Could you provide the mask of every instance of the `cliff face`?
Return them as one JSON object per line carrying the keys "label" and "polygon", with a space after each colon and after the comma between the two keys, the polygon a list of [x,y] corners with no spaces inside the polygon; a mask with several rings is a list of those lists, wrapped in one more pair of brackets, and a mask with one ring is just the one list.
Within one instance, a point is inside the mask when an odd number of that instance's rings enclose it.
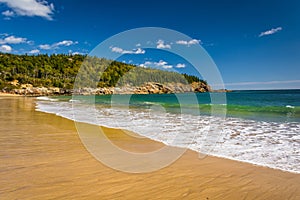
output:
{"label": "cliff face", "polygon": [[159,83],[153,83],[149,82],[140,87],[136,88],[134,92],[136,94],[164,94],[173,93],[174,91],[169,87]]}
{"label": "cliff face", "polygon": [[137,89],[133,92],[136,94],[157,94],[176,93],[195,92],[206,92],[210,91],[209,86],[206,85],[206,84],[198,82],[195,82],[191,84],[173,83],[162,84],[158,83],[149,82],[140,87],[136,88]]}
{"label": "cliff face", "polygon": [[101,95],[102,94],[166,94],[175,93],[196,92],[209,92],[211,88],[207,85],[203,83],[198,82],[198,83],[187,84],[177,83],[170,83],[164,84],[153,82],[148,82],[146,83],[145,83],[141,86],[137,87],[127,86],[118,87],[106,88],[96,88],[98,89],[84,88],[76,91],[72,91],[76,94],[86,95],[93,94]]}
{"label": "cliff face", "polygon": [[10,92],[15,94],[31,96],[38,96],[61,95],[69,95],[73,94],[86,95],[95,95],[118,94],[165,94],[174,93],[197,92],[207,92],[211,91],[209,86],[201,82],[195,82],[191,84],[174,83],[170,83],[164,84],[153,82],[148,82],[138,87],[127,86],[119,87],[113,87],[91,88],[84,88],[73,90],[68,90],[55,87],[45,88],[47,87],[34,87],[30,84],[22,84],[19,89],[15,89]]}

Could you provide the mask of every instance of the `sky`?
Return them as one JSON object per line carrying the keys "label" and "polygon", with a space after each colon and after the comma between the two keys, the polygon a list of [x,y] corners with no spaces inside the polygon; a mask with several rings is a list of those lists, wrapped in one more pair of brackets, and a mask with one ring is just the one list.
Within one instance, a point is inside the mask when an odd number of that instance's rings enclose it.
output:
{"label": "sky", "polygon": [[[126,1],[118,0],[84,0],[0,0],[0,52],[19,54],[51,54],[55,53],[78,54],[90,54],[102,42],[124,31],[144,27],[159,27],[173,30],[188,36],[181,38],[166,34],[159,35],[159,31],[155,33],[152,41],[148,40],[153,33],[143,35],[135,34],[130,38],[124,38],[122,42],[113,43],[107,47],[107,51],[117,56],[120,61],[147,67],[151,67],[191,74],[195,72],[195,66],[183,57],[170,53],[177,48],[181,48],[182,52],[191,52],[195,54],[194,59],[204,60],[203,56],[210,57],[216,65],[227,89],[300,89],[300,1],[296,0],[283,1],[273,0],[204,0],[174,0],[170,1],[152,0],[130,0]],[[199,52],[195,48],[201,45],[205,51]],[[210,67],[204,63],[202,67],[206,70]],[[131,41],[135,41],[134,45]]]}

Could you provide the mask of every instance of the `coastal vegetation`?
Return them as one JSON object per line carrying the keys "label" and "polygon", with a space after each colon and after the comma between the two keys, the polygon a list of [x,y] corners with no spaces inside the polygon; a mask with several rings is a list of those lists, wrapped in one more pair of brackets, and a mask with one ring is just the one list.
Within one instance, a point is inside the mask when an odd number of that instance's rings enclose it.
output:
{"label": "coastal vegetation", "polygon": [[49,55],[45,54],[35,55],[24,55],[6,54],[0,53],[0,90],[8,92],[21,87],[21,85],[27,84],[33,87],[44,87],[48,88],[53,87],[70,90],[74,87],[75,80],[80,87],[88,87],[93,86],[101,88],[112,87],[132,86],[137,87],[149,82],[155,82],[165,84],[175,83],[186,84],[198,83],[203,85],[207,85],[206,81],[202,80],[198,77],[191,75],[168,71],[150,68],[139,67],[135,65],[109,60],[104,58],[92,57],[84,55],[56,54]]}

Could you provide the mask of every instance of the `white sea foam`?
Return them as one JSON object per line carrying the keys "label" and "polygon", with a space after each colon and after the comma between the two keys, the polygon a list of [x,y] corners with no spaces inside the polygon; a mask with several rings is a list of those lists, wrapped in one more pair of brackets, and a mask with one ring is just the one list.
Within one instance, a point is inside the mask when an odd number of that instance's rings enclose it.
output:
{"label": "white sea foam", "polygon": [[78,100],[70,99],[69,102],[80,102],[80,100]]}
{"label": "white sea foam", "polygon": [[286,105],[287,108],[295,108],[295,107],[290,105]]}
{"label": "white sea foam", "polygon": [[251,163],[258,165],[279,169],[296,173],[300,173],[300,122],[272,122],[258,121],[236,118],[229,118],[223,119],[219,117],[211,116],[198,116],[186,114],[181,114],[167,113],[160,109],[129,109],[125,107],[114,107],[110,108],[98,105],[89,105],[78,102],[59,102],[44,101],[44,99],[40,99],[37,103],[37,110],[58,115],[72,120],[105,126],[115,128],[121,128],[136,132],[143,136],[174,146],[186,147],[196,151],[220,157]]}
{"label": "white sea foam", "polygon": [[58,101],[58,99],[48,98],[50,97],[45,96],[41,96],[36,98],[41,101]]}

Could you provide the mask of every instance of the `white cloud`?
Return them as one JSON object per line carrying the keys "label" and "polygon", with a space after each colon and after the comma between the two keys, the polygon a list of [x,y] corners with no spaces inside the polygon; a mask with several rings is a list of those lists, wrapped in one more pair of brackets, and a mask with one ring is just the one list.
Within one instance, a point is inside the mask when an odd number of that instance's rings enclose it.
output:
{"label": "white cloud", "polygon": [[2,14],[3,15],[7,17],[11,17],[14,16],[15,13],[13,11],[7,10],[5,11],[3,11]]}
{"label": "white cloud", "polygon": [[71,50],[70,50],[67,52],[71,55],[84,55],[85,53],[80,52],[76,51],[74,52]]}
{"label": "white cloud", "polygon": [[26,43],[30,45],[34,45],[35,42],[31,40],[28,41],[28,39]]}
{"label": "white cloud", "polygon": [[171,65],[165,65],[161,67],[165,69],[170,69],[174,67]]}
{"label": "white cloud", "polygon": [[165,61],[161,60],[158,62],[154,62],[154,64],[161,67],[166,65],[169,64]]}
{"label": "white cloud", "polygon": [[39,48],[45,50],[56,49],[60,47],[61,46],[69,46],[74,45],[79,43],[76,40],[75,42],[70,40],[63,40],[63,41],[55,43],[51,44],[53,45],[47,44],[45,44],[39,45]]}
{"label": "white cloud", "polygon": [[136,47],[140,47],[141,45],[139,42],[137,45],[136,43]]}
{"label": "white cloud", "polygon": [[271,35],[276,33],[282,30],[282,27],[276,27],[278,28],[273,28],[264,32],[261,32],[259,36],[260,37],[268,35]]}
{"label": "white cloud", "polygon": [[139,68],[140,67],[146,68],[149,67],[144,64],[139,64]]}
{"label": "white cloud", "polygon": [[51,47],[49,44],[42,44],[44,45],[39,45],[39,48],[44,50],[48,50],[52,48]]}
{"label": "white cloud", "polygon": [[148,65],[152,65],[153,63],[154,62],[147,61],[143,64]]}
{"label": "white cloud", "polygon": [[[12,9],[15,15],[24,16],[28,16],[33,17],[35,16],[42,17],[48,20],[52,20],[53,19],[52,17],[54,10],[54,6],[52,3],[50,4],[45,0],[0,0],[0,3],[4,3],[5,4],[11,9]],[[10,14],[8,13],[1,13],[6,16],[5,14]]]}
{"label": "white cloud", "polygon": [[84,53],[78,52],[72,52],[72,55],[84,55]]}
{"label": "white cloud", "polygon": [[185,68],[187,66],[185,64],[179,63],[174,67],[179,68]]}
{"label": "white cloud", "polygon": [[27,40],[27,38],[17,37],[13,36],[9,36],[3,39],[0,39],[0,44],[16,44],[25,43]]}
{"label": "white cloud", "polygon": [[146,51],[140,48],[132,50],[125,50],[119,47],[110,47],[112,52],[114,52],[122,54],[144,54],[145,52]]}
{"label": "white cloud", "polygon": [[173,68],[173,66],[168,64],[166,61],[160,60],[157,62],[153,62],[147,61],[144,63],[139,65],[139,66],[144,67],[160,67],[165,69],[169,69]]}
{"label": "white cloud", "polygon": [[76,41],[74,42],[70,40],[66,40],[59,42],[55,43],[52,45],[53,47],[64,46],[69,46],[74,44],[78,44],[78,42]]}
{"label": "white cloud", "polygon": [[40,53],[40,50],[36,49],[30,51],[27,53],[34,54]]}
{"label": "white cloud", "polygon": [[0,52],[8,53],[12,51],[12,47],[8,45],[1,45],[0,48]]}
{"label": "white cloud", "polygon": [[160,49],[168,49],[166,48],[171,49],[171,45],[167,44],[166,45],[164,41],[160,39],[160,40],[157,41],[157,48]]}
{"label": "white cloud", "polygon": [[132,53],[137,54],[144,54],[145,52],[146,51],[140,48],[137,49],[137,50]]}
{"label": "white cloud", "polygon": [[116,47],[111,47],[111,51],[113,52],[120,53],[122,54],[124,50],[122,48]]}
{"label": "white cloud", "polygon": [[192,39],[193,40],[185,41],[187,40],[182,40],[176,41],[176,45],[177,44],[189,46],[201,43],[201,41],[200,40]]}

